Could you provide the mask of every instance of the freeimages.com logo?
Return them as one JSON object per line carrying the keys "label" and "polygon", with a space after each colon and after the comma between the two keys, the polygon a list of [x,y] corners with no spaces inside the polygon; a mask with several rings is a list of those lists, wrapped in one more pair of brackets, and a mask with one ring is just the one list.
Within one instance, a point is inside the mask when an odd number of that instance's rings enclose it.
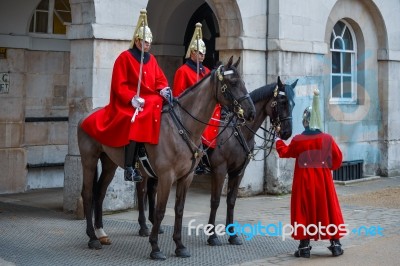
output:
{"label": "freeimages.com logo", "polygon": [[350,230],[347,223],[338,225],[330,224],[326,226],[321,224],[320,221],[317,225],[313,224],[310,224],[306,226],[295,222],[294,225],[288,224],[284,224],[281,222],[264,224],[260,221],[254,224],[247,223],[243,224],[235,222],[226,226],[222,224],[213,225],[211,224],[195,224],[196,220],[193,219],[189,221],[188,228],[188,235],[191,236],[194,232],[194,235],[199,236],[202,230],[206,236],[210,236],[214,234],[221,236],[226,234],[230,236],[237,235],[243,235],[246,240],[251,240],[255,235],[266,236],[275,236],[280,237],[284,240],[294,234],[298,235],[301,234],[311,236],[327,236],[325,235],[334,236],[338,235],[341,236],[345,236],[350,234],[372,236],[383,236],[383,228],[379,226],[361,226]]}

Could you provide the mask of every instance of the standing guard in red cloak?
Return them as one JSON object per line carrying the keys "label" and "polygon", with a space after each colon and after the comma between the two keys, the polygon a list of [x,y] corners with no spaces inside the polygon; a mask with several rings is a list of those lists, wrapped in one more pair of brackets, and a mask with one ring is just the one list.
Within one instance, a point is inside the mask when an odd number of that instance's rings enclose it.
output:
{"label": "standing guard in red cloak", "polygon": [[340,168],[342,161],[342,152],[332,136],[321,131],[322,127],[322,122],[319,109],[319,92],[317,89],[314,93],[312,108],[311,106],[306,108],[303,114],[303,125],[305,130],[302,134],[294,136],[289,145],[286,145],[279,137],[276,143],[276,148],[280,158],[296,158],[295,165],[292,189],[291,202],[291,225],[294,230],[292,237],[296,240],[300,240],[300,244],[297,251],[293,254],[297,257],[302,257],[309,258],[311,249],[310,240],[329,239],[331,244],[328,248],[334,257],[344,254],[339,239],[348,233],[344,221],[333,181],[332,175],[331,171]]}
{"label": "standing guard in red cloak", "polygon": [[118,147],[125,146],[125,169],[124,176],[126,181],[140,182],[142,179],[140,172],[133,166],[137,156],[137,142],[145,142],[153,144],[158,144],[161,121],[161,113],[163,101],[163,95],[171,93],[168,87],[168,82],[155,57],[149,53],[152,40],[152,34],[147,22],[147,14],[146,10],[141,10],[139,19],[129,49],[121,53],[116,60],[113,68],[110,95],[110,101],[108,105],[96,111],[84,120],[81,127],[88,134],[102,144],[113,147]]}

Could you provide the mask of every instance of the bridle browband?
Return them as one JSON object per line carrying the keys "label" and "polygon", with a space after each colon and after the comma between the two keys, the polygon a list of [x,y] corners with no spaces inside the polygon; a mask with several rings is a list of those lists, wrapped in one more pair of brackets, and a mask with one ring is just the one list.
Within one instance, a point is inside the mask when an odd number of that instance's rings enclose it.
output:
{"label": "bridle browband", "polygon": [[[222,85],[220,88],[222,94],[225,99],[231,100],[233,107],[233,111],[243,123],[245,123],[244,114],[244,112],[242,108],[240,103],[247,99],[251,99],[249,93],[237,99],[235,97],[229,89],[228,91],[228,87],[224,81],[224,76],[234,74],[234,70],[228,70],[224,71],[223,69],[224,65],[220,65],[215,71],[215,73],[218,79],[218,81],[222,83]],[[217,90],[218,86],[216,86],[215,96],[218,102],[218,92]]]}

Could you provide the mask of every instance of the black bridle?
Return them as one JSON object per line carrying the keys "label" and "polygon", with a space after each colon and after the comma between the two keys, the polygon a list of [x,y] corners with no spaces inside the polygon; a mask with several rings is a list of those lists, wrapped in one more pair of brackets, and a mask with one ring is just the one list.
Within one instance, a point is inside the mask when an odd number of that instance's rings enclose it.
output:
{"label": "black bridle", "polygon": [[[272,103],[271,101],[272,116],[270,116],[270,127],[271,128],[267,129],[261,126],[260,129],[265,132],[265,136],[261,136],[256,132],[246,125],[245,126],[250,132],[264,141],[263,144],[253,149],[262,150],[266,150],[266,154],[264,158],[268,157],[272,150],[273,145],[275,141],[277,135],[281,129],[281,123],[287,120],[293,120],[291,115],[293,108],[293,104],[291,104],[285,90],[280,90],[278,83],[274,89]],[[239,127],[235,127],[235,132],[234,136],[236,136],[239,142],[242,146],[247,154],[247,160],[254,159],[254,155],[252,150],[248,147],[247,143],[242,135],[241,128]],[[290,112],[289,113],[290,115],[286,117],[282,117],[282,112],[283,108],[282,103],[284,101],[288,101],[289,103]],[[286,84],[281,87],[286,88]]]}
{"label": "black bridle", "polygon": [[[224,76],[230,75],[235,73],[234,70],[229,70],[225,71],[223,70],[224,66],[220,65],[215,71],[215,73],[218,79],[218,81],[222,83],[222,86],[220,87],[221,93],[225,99],[227,99],[231,101],[233,106],[233,111],[241,121],[241,123],[245,124],[244,112],[241,106],[241,102],[245,100],[251,100],[249,95],[248,93],[238,99],[236,99],[234,95],[232,93],[228,88],[227,84],[224,81]],[[218,92],[217,90],[218,86],[216,86],[216,89],[215,96],[218,102]],[[244,81],[239,81],[242,82]]]}
{"label": "black bridle", "polygon": [[[292,116],[290,115],[286,117],[281,117],[282,113],[281,111],[282,109],[280,97],[285,97],[286,99],[284,100],[289,101],[285,91],[283,91],[279,90],[279,86],[277,84],[274,90],[273,100],[271,103],[272,112],[272,116],[270,117],[271,127],[270,129],[279,134],[279,132],[281,129],[281,123],[284,121],[288,120],[292,120]],[[283,85],[283,88],[285,88],[285,85]],[[288,107],[291,108],[291,106]]]}

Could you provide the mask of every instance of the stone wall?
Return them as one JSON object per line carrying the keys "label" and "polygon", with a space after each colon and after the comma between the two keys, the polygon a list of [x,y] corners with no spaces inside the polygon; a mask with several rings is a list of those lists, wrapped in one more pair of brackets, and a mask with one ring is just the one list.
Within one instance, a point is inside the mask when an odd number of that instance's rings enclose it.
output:
{"label": "stone wall", "polygon": [[5,164],[3,169],[8,169],[7,174],[2,176],[3,180],[0,192],[20,192],[28,189],[56,187],[63,187],[62,167],[52,168],[48,174],[44,169],[30,168],[26,166],[50,165],[55,164],[62,165],[67,152],[68,138],[68,118],[67,93],[69,74],[69,52],[32,51],[21,49],[7,49],[7,58],[0,60],[0,72],[8,73],[10,81],[9,92],[0,94],[1,105],[0,110],[2,119],[0,125],[3,143],[0,144],[0,150],[7,159],[1,162]]}

